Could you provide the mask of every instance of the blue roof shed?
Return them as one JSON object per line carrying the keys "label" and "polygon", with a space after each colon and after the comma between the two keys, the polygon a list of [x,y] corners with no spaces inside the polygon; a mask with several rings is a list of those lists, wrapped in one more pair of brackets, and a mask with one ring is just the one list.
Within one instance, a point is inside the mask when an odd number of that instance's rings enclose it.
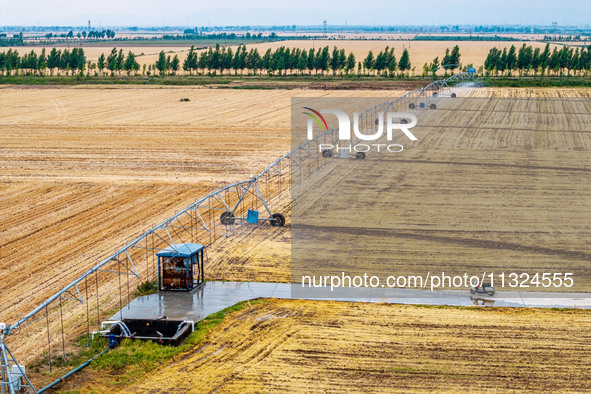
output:
{"label": "blue roof shed", "polygon": [[185,291],[189,291],[204,282],[204,272],[203,268],[204,258],[204,246],[199,244],[189,243],[180,243],[171,245],[157,253],[158,259],[158,286],[159,290]]}
{"label": "blue roof shed", "polygon": [[204,248],[204,246],[199,244],[189,243],[183,243],[179,244],[175,244],[168,247],[157,253],[156,255],[160,257],[189,257],[193,255]]}

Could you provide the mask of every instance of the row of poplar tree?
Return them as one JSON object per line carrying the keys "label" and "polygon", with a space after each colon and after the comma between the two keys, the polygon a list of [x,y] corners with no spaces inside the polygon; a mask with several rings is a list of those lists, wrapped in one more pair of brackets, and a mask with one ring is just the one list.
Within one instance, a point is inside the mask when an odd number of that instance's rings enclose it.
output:
{"label": "row of poplar tree", "polygon": [[[358,61],[352,51],[347,55],[345,50],[334,47],[331,51],[328,46],[316,49],[289,48],[282,46],[274,50],[269,49],[262,55],[257,48],[247,49],[244,44],[235,49],[218,46],[199,52],[192,45],[187,56],[182,63],[178,56],[171,57],[162,51],[154,65],[144,65],[142,73],[175,73],[183,69],[187,74],[233,71],[237,73],[246,70],[255,74],[262,70],[269,74],[306,73],[324,74],[331,71],[335,74],[339,73],[363,72],[369,74],[392,74],[396,71],[404,72],[411,69],[411,64],[408,50],[404,50],[399,60],[394,53],[394,48],[387,47],[376,55],[371,50],[363,60]],[[141,69],[134,53],[129,51],[126,56],[122,49],[113,48],[109,54],[101,54],[96,62],[87,62],[83,48],[61,49],[53,48],[48,55],[44,47],[39,55],[34,51],[20,56],[17,50],[10,49],[6,52],[0,52],[0,69],[10,74],[14,70],[24,70],[28,72],[44,74],[47,69],[52,74],[56,70],[74,74],[84,70],[92,70],[103,73],[109,71],[114,74],[124,71],[135,74]]]}
{"label": "row of poplar tree", "polygon": [[499,74],[509,73],[516,70],[521,74],[528,74],[532,71],[536,76],[539,72],[542,76],[547,72],[561,75],[566,71],[567,75],[570,75],[571,71],[575,73],[585,73],[585,76],[591,69],[591,46],[579,48],[575,48],[563,46],[559,49],[555,46],[551,51],[548,43],[543,50],[539,47],[535,48],[524,44],[518,50],[513,44],[509,49],[505,48],[501,50],[495,47],[490,50],[483,67],[490,73]]}
{"label": "row of poplar tree", "polygon": [[135,56],[130,50],[126,57],[121,48],[118,52],[115,47],[107,57],[102,53],[96,63],[86,61],[86,57],[83,48],[64,49],[64,50],[53,48],[48,54],[44,47],[39,55],[33,50],[29,53],[20,56],[17,50],[10,49],[6,52],[0,52],[0,70],[9,74],[14,70],[25,70],[29,72],[36,72],[43,73],[48,69],[52,74],[54,70],[59,70],[74,74],[82,71],[86,69],[120,71],[124,70],[129,72],[139,70],[139,63],[136,61]]}
{"label": "row of poplar tree", "polygon": [[[247,49],[244,44],[235,49],[218,46],[199,52],[192,46],[186,58],[182,62],[176,54],[172,59],[162,51],[154,65],[144,65],[142,73],[176,73],[182,69],[188,74],[232,71],[241,73],[246,70],[255,74],[262,70],[269,74],[318,73],[324,74],[328,72],[348,74],[355,71],[371,75],[392,75],[397,71],[403,72],[412,69],[408,50],[404,49],[398,60],[392,48],[387,47],[376,55],[371,50],[363,60],[358,61],[352,51],[347,55],[344,49],[324,47],[316,49],[289,48],[282,46],[274,50],[270,49],[261,55],[257,48]],[[32,73],[59,70],[74,74],[83,70],[108,71],[114,74],[124,71],[135,74],[141,69],[134,53],[129,50],[126,56],[122,49],[113,48],[109,55],[101,54],[96,62],[87,62],[83,48],[63,49],[53,48],[48,54],[44,47],[39,55],[34,51],[20,55],[16,49],[10,49],[6,52],[0,52],[0,70],[9,74],[14,70],[24,70]],[[484,69],[491,73],[503,75],[515,70],[521,74],[554,72],[554,74],[574,71],[587,74],[591,69],[591,47],[574,48],[566,46],[550,48],[548,43],[544,49],[524,44],[518,49],[513,45],[509,48],[499,49],[495,47],[491,49],[484,63]],[[441,67],[453,70],[460,67],[460,49],[456,45],[451,51],[447,49],[441,61],[437,57],[429,64],[423,65],[423,74],[436,70]]]}
{"label": "row of poplar tree", "polygon": [[[231,48],[226,48],[216,45],[215,49],[211,48],[198,54],[192,46],[182,66],[184,71],[189,73],[218,71],[222,73],[226,70],[242,71],[246,70],[251,71],[255,74],[260,70],[264,70],[269,74],[304,73],[304,72],[320,74],[331,71],[334,75],[338,72],[350,73],[357,68],[358,72],[377,73],[387,70],[392,73],[396,70],[404,71],[410,69],[410,59],[407,50],[404,50],[399,63],[394,55],[394,48],[387,47],[374,58],[373,52],[370,50],[366,58],[358,62],[352,51],[347,55],[344,49],[335,47],[331,51],[328,46],[316,49],[289,48],[282,46],[274,50],[268,49],[262,56],[256,48],[246,49],[245,45],[238,46],[235,51]],[[166,57],[164,52],[161,52],[155,66],[159,72],[178,71],[179,63]],[[171,67],[167,67],[170,63]]]}
{"label": "row of poplar tree", "polygon": [[9,73],[13,70],[17,70],[22,69],[32,71],[43,71],[47,69],[70,70],[74,72],[78,70],[83,70],[86,64],[86,60],[83,48],[73,48],[71,51],[67,49],[61,50],[53,48],[48,55],[44,47],[39,55],[33,50],[20,56],[17,50],[11,48],[6,52],[0,52],[0,69]]}
{"label": "row of poplar tree", "polygon": [[[316,49],[310,49],[290,48],[282,46],[274,50],[269,49],[262,55],[257,48],[247,49],[244,44],[235,49],[222,47],[218,43],[215,47],[199,53],[192,46],[182,65],[182,69],[190,74],[202,72],[218,72],[223,73],[228,70],[233,70],[237,72],[251,71],[256,75],[260,69],[270,74],[305,73],[324,73],[332,71],[335,76],[338,72],[351,73],[357,68],[358,72],[375,73],[380,73],[386,70],[390,73],[399,70],[403,72],[410,69],[411,65],[408,50],[404,49],[399,62],[394,54],[394,48],[387,47],[376,56],[370,51],[365,59],[358,62],[352,51],[347,55],[344,49],[340,49],[335,46],[331,51],[328,46]],[[180,70],[181,64],[177,54],[172,59],[162,51],[153,67],[161,73],[176,72]]]}

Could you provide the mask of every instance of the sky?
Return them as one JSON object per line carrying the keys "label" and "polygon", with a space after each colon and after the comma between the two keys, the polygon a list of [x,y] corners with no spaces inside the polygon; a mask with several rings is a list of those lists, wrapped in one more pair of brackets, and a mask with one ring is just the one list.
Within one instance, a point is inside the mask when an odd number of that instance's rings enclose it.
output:
{"label": "sky", "polygon": [[302,0],[287,2],[272,0],[241,1],[235,0],[226,0],[219,2],[192,0],[100,0],[92,1],[64,0],[0,0],[0,25],[83,26],[90,20],[93,26],[214,26],[241,25],[320,25],[325,18],[328,25],[430,25],[469,24],[473,25],[500,24],[550,25],[555,20],[561,25],[591,26],[591,0],[571,0],[567,1],[545,0],[497,0],[493,1],[425,0],[414,1],[380,0],[349,1],[345,0]]}

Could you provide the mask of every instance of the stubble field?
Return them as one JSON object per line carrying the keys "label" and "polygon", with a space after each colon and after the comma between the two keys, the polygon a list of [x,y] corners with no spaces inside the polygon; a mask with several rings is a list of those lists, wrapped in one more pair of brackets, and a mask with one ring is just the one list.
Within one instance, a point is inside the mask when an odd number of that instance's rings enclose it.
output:
{"label": "stubble field", "polygon": [[[291,96],[343,95],[343,92],[291,91],[238,91],[182,88],[156,89],[126,88],[23,89],[5,88],[0,96],[0,243],[0,302],[3,306],[0,320],[10,322],[140,234],[211,191],[259,172],[288,150],[290,145],[289,118]],[[394,96],[401,93],[394,91],[373,91],[369,92],[346,92],[347,95]],[[288,280],[287,269],[284,265],[275,279]],[[247,273],[249,278],[256,278],[256,263]],[[212,271],[212,277],[224,277],[222,271]],[[179,102],[185,96],[192,101]],[[219,262],[212,257],[212,265]]]}
{"label": "stubble field", "polygon": [[[11,322],[126,242],[216,188],[260,171],[290,148],[290,97],[347,96],[396,97],[403,92],[393,91],[218,90],[185,88],[7,88],[0,94],[0,245],[1,321]],[[506,224],[529,231],[538,223],[556,222],[553,234],[524,235],[520,240],[532,256],[537,243],[549,245],[568,261],[574,255],[560,254],[561,248],[579,253],[574,260],[583,266],[589,230],[587,201],[570,201],[569,220],[582,224],[574,228],[552,214],[536,215],[551,204],[564,185],[588,199],[589,165],[589,126],[574,108],[566,106],[562,109],[582,131],[567,135],[552,126],[540,131],[510,123],[490,136],[478,129],[491,124],[487,116],[470,116],[470,129],[451,131],[435,127],[422,129],[425,148],[452,148],[461,155],[452,162],[443,149],[438,153],[416,150],[401,167],[417,169],[413,178],[408,178],[403,193],[413,198],[421,191],[446,190],[454,175],[472,178],[477,191],[487,186],[482,181],[489,170],[473,165],[460,153],[475,146],[483,151],[482,160],[495,162],[499,159],[485,150],[513,145],[505,169],[496,175],[506,184],[527,180],[528,175],[543,179],[552,165],[562,168],[550,175],[561,181],[548,192],[540,188],[527,196],[536,198],[525,215],[514,219],[493,201],[495,196],[482,194],[475,202],[488,205],[499,214],[483,218],[492,232],[464,228],[460,206],[469,189],[462,189],[444,201],[451,209],[442,217],[433,216],[437,204],[431,200],[431,212],[422,213],[409,220],[395,217],[403,228],[388,247],[398,247],[412,263],[413,247],[427,252],[443,245],[449,256],[461,250],[463,259],[486,255],[490,260],[508,253],[519,261],[521,249],[513,250],[499,229]],[[290,222],[284,229],[242,227],[231,237],[216,242],[209,255],[205,276],[218,279],[289,282],[290,278]],[[552,389],[565,382],[573,359],[588,356],[584,346],[571,346],[566,340],[574,335],[572,331],[550,329],[555,323],[570,321],[560,316],[541,313],[534,321],[548,329],[540,342],[529,338],[528,373],[557,368],[556,376],[540,386]],[[381,355],[373,351],[367,368],[405,375],[408,387],[419,387],[440,372],[441,365],[422,365],[418,359],[390,367],[378,363]],[[482,89],[474,93],[480,97],[567,97],[588,102],[590,95],[589,89]],[[332,304],[271,304],[272,310],[310,308],[310,322],[302,323],[303,339],[335,323],[320,323],[325,309],[335,310],[333,320],[346,311]],[[520,375],[518,353],[501,354],[495,350],[499,377],[508,361],[516,364],[515,369],[498,384],[489,381],[485,369],[475,374],[486,387],[504,389]],[[510,330],[529,330],[531,325],[518,318],[500,329],[484,324],[469,347],[473,350],[486,335],[491,335],[490,347]],[[349,330],[348,326],[368,326],[359,316],[387,313],[373,305],[355,306],[354,313],[335,326],[331,338]],[[441,383],[453,388],[464,387],[472,374],[466,364],[444,371]],[[219,388],[236,389],[245,382],[276,384],[263,378],[275,375],[262,364],[239,383],[219,384]],[[240,362],[239,353],[246,348],[232,342],[243,327],[219,340],[228,342],[233,356],[216,362]],[[443,347],[426,357],[441,358],[439,352],[470,358],[477,357],[477,353]],[[284,383],[307,384],[310,378],[301,375],[311,364],[304,360],[301,371],[287,377]],[[427,236],[419,221],[434,218],[436,233],[454,232],[442,237]],[[383,324],[384,341],[404,316],[395,313]],[[432,337],[446,342],[452,334],[442,325],[433,325]],[[539,365],[533,361],[536,345],[551,342]],[[534,149],[553,147],[557,142],[559,147],[550,157],[535,158]],[[353,365],[360,361],[343,347],[338,350],[343,363]],[[471,313],[459,311],[449,326],[465,325]],[[342,373],[340,368],[326,375],[321,387],[329,387]],[[292,346],[308,360],[314,353],[299,342]],[[452,126],[461,108],[443,115],[443,122]],[[553,364],[549,360],[560,351],[553,347],[567,346],[565,355]],[[338,179],[320,185],[328,191],[339,187]],[[268,355],[282,349],[281,341],[269,344]],[[351,163],[362,174],[371,161]],[[521,160],[534,167],[516,170],[510,168]],[[441,319],[426,308],[426,314],[416,319]],[[522,192],[516,187],[500,191],[508,196]],[[169,388],[155,374],[154,387]],[[25,343],[31,354],[42,352],[31,343]],[[334,344],[328,337],[321,340],[327,350]],[[207,380],[225,379],[206,372]],[[270,326],[269,337],[282,336]],[[506,345],[515,349],[519,335]],[[572,380],[572,391],[584,388]],[[289,195],[280,202],[289,209]],[[380,347],[366,336],[361,340]],[[245,371],[252,360],[237,368]],[[520,387],[526,390],[528,380],[523,379]],[[247,319],[259,319],[256,310]],[[580,378],[588,377],[588,371],[582,369]],[[417,183],[426,176],[431,183]],[[571,244],[561,244],[561,239],[570,239]],[[392,385],[392,380],[385,380],[379,384]],[[459,238],[472,238],[473,245]],[[507,117],[508,121],[528,121]],[[195,388],[201,383],[190,379]],[[190,102],[178,101],[187,96]]]}
{"label": "stubble field", "polygon": [[[505,290],[538,291],[591,291],[589,240],[591,233],[591,179],[589,153],[591,146],[591,101],[587,98],[552,97],[560,91],[533,91],[531,97],[477,97],[488,92],[476,90],[454,99],[438,99],[436,109],[415,110],[419,123],[411,130],[419,140],[410,142],[400,131],[391,142],[404,145],[404,151],[398,154],[368,152],[366,160],[337,160],[308,176],[307,171],[292,192],[292,279],[299,283],[302,276],[351,275],[377,275],[383,284],[388,276],[441,274],[478,276],[494,273],[497,290],[501,290],[499,274],[518,275],[520,284],[505,282]],[[575,282],[570,286],[548,286],[529,281],[527,277],[540,279],[545,274],[572,273]],[[338,107],[336,101],[329,108]]]}
{"label": "stubble field", "polygon": [[[0,97],[1,188],[0,267],[2,318],[8,322],[22,314],[132,238],[214,189],[257,173],[290,148],[289,118],[291,97],[348,96],[396,97],[400,91],[351,91],[325,92],[297,90],[244,91],[179,88],[82,88],[27,89],[4,88]],[[211,278],[288,281],[289,277],[289,226],[282,235],[272,235],[267,229],[259,237],[256,229],[242,229],[219,245],[221,259],[211,259]],[[551,159],[561,161],[561,167],[576,167],[572,176],[580,180],[577,185],[585,190],[588,174],[585,158],[588,147],[588,133],[580,133],[578,140],[565,140],[557,130],[550,130],[550,134],[573,154],[557,152]],[[483,97],[542,97],[589,98],[588,89],[480,89],[477,94]],[[453,134],[426,133],[424,141],[435,144],[454,144]],[[580,208],[584,219],[586,199],[572,206],[574,216]],[[522,140],[521,153],[513,152],[516,161],[522,159],[529,149]],[[483,144],[495,145],[499,137],[481,136]],[[447,163],[445,172],[449,175],[460,164]],[[266,274],[258,272],[256,267],[263,261],[266,266]],[[270,239],[283,236],[283,241],[272,247]],[[534,138],[550,144],[542,132]],[[181,97],[190,97],[191,102],[179,102]],[[258,242],[268,243],[267,248],[258,248]],[[583,224],[576,231],[589,232]],[[352,164],[359,167],[369,162]],[[429,165],[418,163],[415,168]]]}
{"label": "stubble field", "polygon": [[[194,351],[183,354],[122,391],[142,393],[219,392],[318,392],[327,391],[350,392],[430,392],[434,390],[461,391],[478,389],[488,391],[587,391],[591,381],[589,334],[585,327],[589,324],[590,313],[581,310],[568,313],[557,311],[517,309],[482,309],[430,308],[398,305],[286,300],[273,300],[234,313]],[[89,377],[81,386],[88,390],[104,390]]]}

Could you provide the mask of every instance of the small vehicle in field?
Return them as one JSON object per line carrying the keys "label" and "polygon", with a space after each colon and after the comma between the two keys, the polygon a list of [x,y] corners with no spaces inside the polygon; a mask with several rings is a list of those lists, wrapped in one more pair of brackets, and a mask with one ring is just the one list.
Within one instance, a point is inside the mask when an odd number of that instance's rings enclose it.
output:
{"label": "small vehicle in field", "polygon": [[470,293],[473,294],[486,294],[490,296],[494,296],[495,292],[495,289],[493,288],[491,283],[483,283],[483,284],[473,287],[470,289]]}

